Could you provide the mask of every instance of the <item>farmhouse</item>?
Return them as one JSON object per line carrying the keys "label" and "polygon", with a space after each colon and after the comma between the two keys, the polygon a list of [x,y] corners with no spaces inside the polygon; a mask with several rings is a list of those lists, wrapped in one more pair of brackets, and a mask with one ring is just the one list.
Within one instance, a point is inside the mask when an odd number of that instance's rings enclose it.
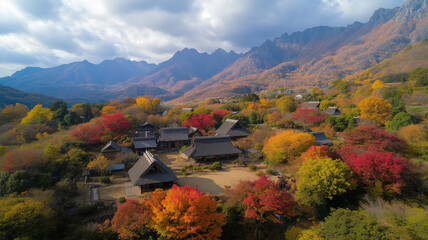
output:
{"label": "farmhouse", "polygon": [[193,108],[182,108],[182,112],[189,113],[194,111]]}
{"label": "farmhouse", "polygon": [[102,148],[101,153],[104,156],[109,159],[114,159],[119,157],[124,154],[130,153],[132,152],[130,148],[124,147],[119,146],[116,142],[112,141],[110,141]]}
{"label": "farmhouse", "polygon": [[180,127],[178,128],[162,128],[160,131],[160,137],[158,141],[159,143],[159,148],[162,149],[180,148],[184,146],[189,144],[190,140],[189,135],[189,131],[187,127]]}
{"label": "farmhouse", "polygon": [[314,136],[316,141],[316,145],[318,146],[323,145],[332,145],[333,142],[329,139],[326,136],[323,131],[318,131],[320,132],[311,132],[310,134]]}
{"label": "farmhouse", "polygon": [[337,107],[329,107],[329,108],[325,110],[325,112],[327,115],[334,116],[338,116],[342,113],[341,112]]}
{"label": "farmhouse", "polygon": [[132,140],[133,145],[133,149],[135,153],[140,154],[146,151],[146,150],[155,149],[157,148],[157,144],[156,139],[155,137],[133,137]]}
{"label": "farmhouse", "polygon": [[154,190],[158,188],[170,188],[177,179],[177,178],[170,168],[169,168],[152,154],[148,151],[143,153],[143,154],[135,164],[128,172],[131,182],[135,186],[139,186],[141,193]]}
{"label": "farmhouse", "polygon": [[191,145],[187,148],[182,151],[181,156],[187,159],[193,159],[198,162],[202,162],[223,160],[236,159],[242,151],[234,147],[229,136],[206,136],[204,137],[195,137]]}
{"label": "farmhouse", "polygon": [[311,109],[320,110],[319,105],[320,107],[320,102],[318,101],[311,101],[309,102],[304,102],[301,107],[302,108],[307,108]]}
{"label": "farmhouse", "polygon": [[237,120],[232,119],[228,119],[215,131],[217,135],[222,136],[230,136],[231,139],[234,140],[241,138],[247,137],[247,136],[251,135],[251,131],[246,128]]}

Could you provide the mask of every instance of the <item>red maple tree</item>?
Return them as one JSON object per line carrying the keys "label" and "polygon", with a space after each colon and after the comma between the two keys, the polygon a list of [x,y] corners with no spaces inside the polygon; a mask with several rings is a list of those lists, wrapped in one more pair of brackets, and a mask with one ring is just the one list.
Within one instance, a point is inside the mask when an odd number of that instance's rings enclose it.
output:
{"label": "red maple tree", "polygon": [[25,149],[21,150],[17,150],[9,152],[6,153],[4,157],[5,160],[3,165],[2,170],[12,172],[14,172],[18,170],[28,170],[31,168],[35,168],[42,163],[42,154],[36,150],[32,149]]}
{"label": "red maple tree", "polygon": [[292,114],[292,118],[299,124],[306,128],[308,128],[319,124],[323,122],[324,122],[327,117],[328,116],[324,113],[310,108],[298,108],[296,112]]}
{"label": "red maple tree", "polygon": [[344,138],[346,143],[338,152],[342,159],[346,159],[352,157],[353,155],[357,155],[361,154],[365,152],[394,152],[398,153],[403,152],[407,149],[408,146],[405,140],[387,132],[374,126],[368,125],[364,125],[356,128],[348,132],[344,132]]}
{"label": "red maple tree", "polygon": [[184,125],[183,126],[195,127],[196,128],[207,131],[209,129],[217,122],[214,119],[214,115],[212,114],[208,114],[202,113],[198,115],[193,115],[191,118],[187,119]]}
{"label": "red maple tree", "polygon": [[219,110],[214,110],[214,112],[213,113],[221,119],[225,116],[232,113],[233,112],[228,110],[222,109],[217,109]]}
{"label": "red maple tree", "polygon": [[320,145],[322,146],[312,146],[305,152],[301,154],[302,159],[306,160],[309,159],[319,159],[330,158],[334,158],[334,154],[331,152],[329,147],[324,145]]}
{"label": "red maple tree", "polygon": [[345,162],[354,173],[355,177],[362,183],[371,188],[376,187],[376,182],[381,183],[384,188],[388,191],[399,193],[401,192],[401,187],[405,184],[403,177],[409,170],[409,163],[406,158],[394,157],[393,153],[375,152],[371,152],[360,155],[355,155],[346,160]]}
{"label": "red maple tree", "polygon": [[102,125],[99,121],[95,122],[91,122],[79,125],[74,129],[69,134],[79,140],[86,142],[88,144],[94,144],[100,142],[100,140],[103,134],[104,130]]}
{"label": "red maple tree", "polygon": [[116,113],[108,115],[102,115],[101,118],[101,122],[105,129],[110,131],[111,132],[117,137],[119,137],[127,133],[128,130],[132,127],[132,123],[127,120],[122,114],[121,112],[116,112]]}

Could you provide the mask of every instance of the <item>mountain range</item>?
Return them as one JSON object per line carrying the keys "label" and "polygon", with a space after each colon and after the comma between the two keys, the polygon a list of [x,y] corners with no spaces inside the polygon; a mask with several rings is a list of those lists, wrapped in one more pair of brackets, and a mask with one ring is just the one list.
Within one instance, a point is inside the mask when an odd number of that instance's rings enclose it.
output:
{"label": "mountain range", "polygon": [[141,95],[149,95],[159,97],[164,100],[175,99],[173,103],[181,103],[213,97],[222,97],[258,91],[269,88],[311,86],[324,85],[333,80],[347,77],[377,64],[410,45],[428,37],[428,0],[406,0],[401,7],[390,9],[380,9],[375,12],[367,23],[356,22],[345,27],[333,27],[321,26],[290,34],[286,33],[279,37],[265,42],[243,54],[229,52],[219,49],[210,54],[186,48],[178,52],[170,59],[157,65],[121,59],[107,60],[99,64],[92,64],[86,61],[72,63],[50,68],[38,68],[28,67],[8,77],[0,78],[0,83],[27,92],[38,92],[65,99],[96,101],[119,99]]}

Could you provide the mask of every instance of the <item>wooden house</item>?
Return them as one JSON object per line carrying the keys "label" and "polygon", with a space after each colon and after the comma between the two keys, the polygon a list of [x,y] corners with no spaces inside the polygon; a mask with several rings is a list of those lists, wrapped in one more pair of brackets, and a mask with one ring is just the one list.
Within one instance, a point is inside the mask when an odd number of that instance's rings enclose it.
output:
{"label": "wooden house", "polygon": [[308,102],[304,102],[301,106],[301,108],[307,108],[311,109],[320,110],[319,105],[320,107],[320,101],[312,101]]}
{"label": "wooden house", "polygon": [[235,159],[242,153],[242,151],[234,147],[229,136],[207,136],[203,137],[195,137],[192,142],[190,146],[182,151],[181,156],[187,159],[193,159],[198,162],[204,162],[224,160]]}
{"label": "wooden house", "polygon": [[143,153],[143,154],[135,164],[128,172],[132,185],[139,186],[141,193],[154,190],[158,188],[162,188],[165,189],[170,188],[177,179],[176,175],[172,172],[173,171],[169,168],[152,154],[151,152],[147,151]]}
{"label": "wooden house", "polygon": [[323,145],[331,145],[334,143],[329,139],[328,139],[323,131],[318,131],[320,132],[311,132],[310,134],[314,136],[316,141],[316,145],[318,146]]}
{"label": "wooden house", "polygon": [[140,154],[141,154],[147,150],[156,149],[157,147],[157,142],[155,137],[151,137],[149,136],[147,137],[134,137],[132,138],[132,142],[133,146],[132,147],[135,153]]}
{"label": "wooden house", "polygon": [[193,127],[188,127],[189,133],[189,138],[191,138],[203,136],[202,132],[197,128]]}
{"label": "wooden house", "polygon": [[182,108],[182,112],[189,113],[194,111],[193,108]]}
{"label": "wooden house", "polygon": [[218,136],[230,136],[231,139],[234,140],[241,138],[247,137],[247,136],[251,135],[251,131],[243,126],[238,120],[230,119],[228,119],[215,131]]}
{"label": "wooden house", "polygon": [[188,128],[186,127],[181,127],[177,128],[162,128],[160,131],[160,137],[158,140],[159,145],[159,149],[163,150],[170,149],[178,149],[190,143],[189,132]]}
{"label": "wooden house", "polygon": [[341,112],[337,107],[329,107],[329,108],[325,110],[325,112],[327,115],[334,116],[338,116],[342,113]]}
{"label": "wooden house", "polygon": [[124,154],[131,153],[132,151],[132,150],[126,147],[119,146],[116,142],[112,141],[110,141],[102,148],[101,153],[104,156],[109,159],[115,159],[122,156]]}

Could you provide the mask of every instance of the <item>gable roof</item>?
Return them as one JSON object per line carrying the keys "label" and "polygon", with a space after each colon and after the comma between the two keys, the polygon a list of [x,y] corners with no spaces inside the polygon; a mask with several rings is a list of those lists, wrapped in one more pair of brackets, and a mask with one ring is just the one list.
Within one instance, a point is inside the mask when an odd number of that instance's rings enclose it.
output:
{"label": "gable roof", "polygon": [[336,107],[329,107],[326,111],[325,109],[325,113],[329,115],[339,115],[341,114],[340,110]]}
{"label": "gable roof", "polygon": [[315,109],[319,110],[320,102],[321,101],[311,101],[309,102],[304,102],[301,107],[302,108],[308,108]]}
{"label": "gable roof", "polygon": [[171,124],[167,127],[170,128],[178,128],[183,127],[177,122],[175,122]]}
{"label": "gable roof", "polygon": [[148,122],[147,120],[146,122],[141,125],[140,128],[144,130],[145,129],[153,129],[157,128],[157,126],[153,124]]}
{"label": "gable roof", "polygon": [[212,156],[232,154],[238,154],[242,153],[242,151],[234,147],[229,136],[207,136],[203,137],[195,137],[191,146],[187,148],[181,152],[190,158],[199,157]]}
{"label": "gable roof", "polygon": [[110,141],[102,148],[101,153],[118,152],[128,153],[133,152],[128,148],[119,146],[116,142],[112,141]]}
{"label": "gable roof", "polygon": [[160,131],[160,136],[159,141],[164,141],[162,142],[171,141],[185,141],[189,140],[189,131],[187,127],[181,127],[177,128],[162,128]]}
{"label": "gable roof", "polygon": [[157,146],[156,139],[153,137],[135,137],[133,138],[132,139],[133,145],[135,149],[141,149],[156,148]]}
{"label": "gable roof", "polygon": [[230,119],[226,119],[226,121],[215,131],[218,135],[222,136],[239,137],[245,137],[251,135],[251,131],[241,125],[238,120]]}
{"label": "gable roof", "polygon": [[148,151],[145,151],[144,153],[135,164],[128,172],[129,178],[130,176],[131,181],[134,186],[138,186],[156,183],[159,183],[175,181],[177,180],[177,178],[170,168],[169,168],[152,154]]}
{"label": "gable roof", "polygon": [[194,111],[193,108],[182,108],[182,112],[193,112]]}
{"label": "gable roof", "polygon": [[331,145],[333,143],[330,139],[329,140],[326,136],[323,131],[318,131],[320,132],[311,132],[310,134],[314,136],[316,141],[316,145]]}

